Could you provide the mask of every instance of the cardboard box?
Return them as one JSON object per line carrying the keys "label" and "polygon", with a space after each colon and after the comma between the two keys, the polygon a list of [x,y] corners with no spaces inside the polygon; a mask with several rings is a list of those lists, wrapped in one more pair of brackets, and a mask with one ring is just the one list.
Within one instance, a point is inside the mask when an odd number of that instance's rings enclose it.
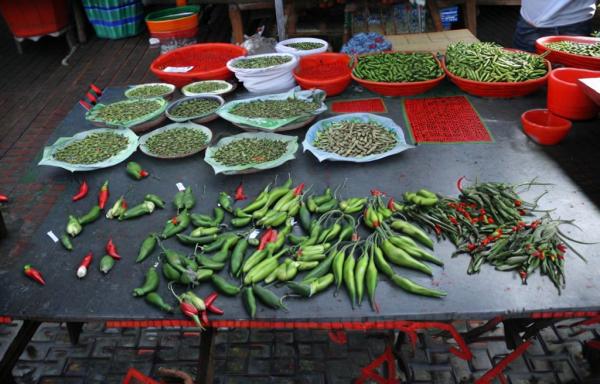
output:
{"label": "cardboard box", "polygon": [[445,53],[447,46],[451,43],[459,41],[468,42],[478,42],[479,40],[467,29],[459,29],[461,30],[456,30],[437,32],[412,34],[394,35],[388,35],[384,37],[391,42],[393,50],[402,51],[425,51]]}

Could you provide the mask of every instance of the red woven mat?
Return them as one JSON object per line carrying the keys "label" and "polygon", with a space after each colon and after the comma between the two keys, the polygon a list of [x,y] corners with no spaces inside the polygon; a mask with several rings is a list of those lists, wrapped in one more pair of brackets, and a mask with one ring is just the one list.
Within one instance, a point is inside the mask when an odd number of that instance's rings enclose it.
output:
{"label": "red woven mat", "polygon": [[404,99],[404,109],[406,120],[415,143],[450,143],[473,142],[493,142],[491,134],[467,98],[463,96],[409,99]]}
{"label": "red woven mat", "polygon": [[333,102],[330,107],[332,113],[357,113],[361,112],[370,113],[386,113],[387,109],[384,102],[381,98],[371,98],[367,99],[363,99],[343,100]]}

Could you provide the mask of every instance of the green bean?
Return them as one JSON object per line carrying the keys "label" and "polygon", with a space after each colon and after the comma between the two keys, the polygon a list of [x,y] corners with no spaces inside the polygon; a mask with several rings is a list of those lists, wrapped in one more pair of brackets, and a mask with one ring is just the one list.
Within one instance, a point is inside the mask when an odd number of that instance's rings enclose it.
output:
{"label": "green bean", "polygon": [[600,57],[600,42],[594,43],[587,43],[568,41],[558,41],[545,44],[546,47],[555,50],[569,53],[577,55],[596,57]]}
{"label": "green bean", "polygon": [[228,85],[222,82],[218,81],[202,81],[189,86],[185,87],[185,90],[192,93],[213,93],[227,89]]}
{"label": "green bean", "polygon": [[367,122],[347,120],[342,120],[333,122],[317,132],[316,137],[312,144],[319,149],[345,157],[363,157],[375,154],[384,153],[392,149],[397,143],[397,138],[395,134],[382,125],[374,121]]}
{"label": "green bean", "polygon": [[114,124],[127,122],[138,119],[154,112],[160,109],[162,105],[158,100],[151,100],[139,99],[141,100],[129,101],[123,101],[110,104],[105,106],[96,113],[96,118],[107,123]]}
{"label": "green bean", "polygon": [[145,85],[137,86],[133,88],[126,92],[126,96],[132,98],[147,98],[163,96],[171,91],[171,89],[168,85],[156,84],[154,85]]}
{"label": "green bean", "polygon": [[286,152],[287,146],[287,142],[279,140],[267,139],[252,139],[245,138],[233,141],[219,148],[214,155],[214,159],[220,163],[229,166],[243,165],[261,163],[275,160],[279,158]]}
{"label": "green bean", "polygon": [[316,102],[298,99],[299,98],[290,97],[284,100],[256,100],[249,102],[240,103],[233,107],[229,112],[234,115],[250,118],[285,119],[312,113],[319,108],[320,104]]}
{"label": "green bean", "polygon": [[191,118],[204,115],[209,114],[217,110],[221,104],[218,100],[211,98],[193,98],[191,99],[185,100],[176,104],[168,110],[168,113],[175,118]]}
{"label": "green bean", "polygon": [[353,72],[356,77],[366,80],[380,82],[413,82],[431,80],[442,76],[443,72],[438,63],[432,55],[428,53],[408,53],[395,52],[391,53],[378,53],[359,57],[358,62]]}

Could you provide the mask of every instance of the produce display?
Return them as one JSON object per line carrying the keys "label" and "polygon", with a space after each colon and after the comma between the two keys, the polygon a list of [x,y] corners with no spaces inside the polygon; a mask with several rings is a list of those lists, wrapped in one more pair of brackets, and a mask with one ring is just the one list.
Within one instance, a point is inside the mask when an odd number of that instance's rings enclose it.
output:
{"label": "produce display", "polygon": [[164,84],[150,84],[148,85],[142,85],[136,86],[132,88],[125,92],[125,96],[129,98],[150,98],[163,96],[173,91],[173,89],[171,86]]}
{"label": "produce display", "polygon": [[320,48],[321,48],[325,45],[323,43],[311,42],[297,42],[295,43],[291,43],[285,44],[285,46],[299,50],[312,50]]}
{"label": "produce display", "polygon": [[559,41],[555,42],[545,43],[545,47],[555,50],[565,52],[577,55],[587,56],[594,57],[600,57],[600,42],[596,43],[585,43],[569,41]]}
{"label": "produce display", "polygon": [[214,93],[225,90],[232,87],[225,82],[219,81],[203,81],[201,82],[194,83],[184,87],[185,90],[191,93],[197,94],[204,93]]}
{"label": "produce display", "polygon": [[220,107],[221,103],[217,99],[209,98],[191,98],[193,99],[186,100],[176,104],[172,107],[168,109],[168,113],[175,118],[191,118],[209,114],[216,111]]}
{"label": "produce display", "polygon": [[80,140],[74,142],[58,150],[53,154],[56,160],[72,164],[91,164],[104,161],[118,154],[127,148],[130,140],[125,136],[117,133],[106,132],[100,133],[93,133]]}
{"label": "produce display", "polygon": [[234,68],[247,69],[255,69],[271,67],[287,63],[293,59],[289,56],[284,56],[270,55],[272,56],[252,57],[242,58],[235,61],[232,65]]}
{"label": "produce display", "polygon": [[312,144],[319,149],[346,157],[360,157],[375,154],[385,153],[393,148],[397,143],[397,139],[395,133],[391,132],[383,126],[375,121],[367,122],[347,120],[343,121],[337,121],[330,124],[325,128],[319,131],[316,138]]}
{"label": "produce display", "polygon": [[150,100],[140,99],[141,100],[114,102],[116,103],[109,104],[98,110],[94,117],[97,119],[103,121],[109,124],[117,125],[120,123],[140,119],[147,115],[152,114],[158,111],[163,107],[163,103],[157,100],[149,99]]}
{"label": "produce display", "polygon": [[240,103],[229,110],[231,114],[244,117],[253,118],[284,119],[307,114],[316,111],[322,103],[290,97],[284,100],[274,100],[272,99],[258,100],[246,103]]}
{"label": "produce display", "polygon": [[540,56],[518,51],[510,51],[497,44],[485,42],[469,43],[457,42],[449,45],[446,52],[445,63],[448,70],[455,75],[466,79],[483,82],[520,82],[539,78],[545,76],[548,71],[545,60]]}
{"label": "produce display", "polygon": [[392,53],[384,53],[370,54],[358,57],[358,62],[353,70],[353,74],[358,78],[365,80],[379,82],[416,82],[430,80],[438,78],[444,74],[438,63],[432,55],[428,53],[408,53],[394,52]]}
{"label": "produce display", "polygon": [[282,156],[286,151],[288,143],[284,141],[267,139],[258,139],[245,138],[231,142],[221,147],[215,152],[213,158],[220,163],[228,166],[245,165],[249,164],[262,163],[275,160]]}
{"label": "produce display", "polygon": [[208,136],[204,133],[195,129],[185,127],[181,127],[163,131],[162,132],[151,136],[144,142],[149,151],[157,155],[166,157],[183,156],[196,152],[200,148],[205,147],[208,143]]}

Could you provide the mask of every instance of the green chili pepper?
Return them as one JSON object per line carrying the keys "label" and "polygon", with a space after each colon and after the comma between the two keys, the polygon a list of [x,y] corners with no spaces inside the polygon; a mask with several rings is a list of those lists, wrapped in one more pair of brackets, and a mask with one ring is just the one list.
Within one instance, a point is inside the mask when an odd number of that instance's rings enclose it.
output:
{"label": "green chili pepper", "polygon": [[211,269],[198,269],[196,273],[195,278],[196,282],[201,282],[209,280],[214,275],[214,271]]}
{"label": "green chili pepper", "polygon": [[167,263],[163,263],[162,266],[162,272],[164,277],[169,281],[179,281],[181,274],[178,270],[174,268],[171,264]]}
{"label": "green chili pepper", "polygon": [[165,256],[166,261],[174,268],[180,272],[186,272],[185,266],[186,262],[185,256],[176,251],[169,249],[162,249]]}
{"label": "green chili pepper", "polygon": [[167,221],[162,233],[161,234],[161,238],[166,239],[171,237],[185,230],[189,225],[191,220],[187,210],[185,210],[182,212],[173,219]]}
{"label": "green chili pepper", "polygon": [[153,212],[155,207],[154,203],[149,201],[145,201],[138,205],[128,209],[120,216],[119,215],[119,220],[126,220],[139,217]]}
{"label": "green chili pepper", "polygon": [[277,200],[275,204],[272,209],[275,211],[286,211],[288,210],[282,208],[286,205],[286,204],[292,201],[296,197],[294,191],[290,189],[287,193]]}
{"label": "green chili pepper", "polygon": [[73,246],[71,241],[67,234],[63,234],[60,238],[60,241],[62,245],[66,250],[71,251],[73,250]]}
{"label": "green chili pepper", "polygon": [[268,254],[266,249],[262,249],[264,250],[257,250],[252,254],[243,262],[242,267],[242,272],[245,273],[249,272],[252,268],[262,261]]}
{"label": "green chili pepper", "polygon": [[251,213],[261,208],[265,205],[268,200],[269,196],[269,190],[270,186],[268,185],[267,185],[264,190],[260,193],[254,201],[244,208],[241,210],[245,213]]}
{"label": "green chili pepper", "polygon": [[256,301],[252,287],[245,287],[242,292],[242,295],[244,306],[249,315],[251,319],[255,318],[256,312]]}
{"label": "green chili pepper", "polygon": [[252,238],[248,239],[248,244],[255,247],[259,246],[260,242],[261,241],[257,238]]}
{"label": "green chili pepper", "polygon": [[315,268],[320,264],[319,261],[297,261],[298,269],[298,271],[304,271],[311,270]]}
{"label": "green chili pepper", "polygon": [[185,207],[184,200],[185,192],[184,194],[185,189],[184,191],[179,191],[175,194],[173,202],[178,211],[184,208]]}
{"label": "green chili pepper", "polygon": [[407,237],[403,236],[390,236],[389,239],[392,244],[399,248],[403,250],[411,256],[418,259],[431,262],[438,265],[442,266],[444,265],[443,261],[442,261],[433,255],[423,250],[416,245],[413,240]]}
{"label": "green chili pepper", "polygon": [[230,222],[232,226],[237,227],[242,227],[246,226],[251,223],[252,217],[235,217],[237,218],[233,218]]}
{"label": "green chili pepper", "polygon": [[320,262],[318,266],[309,272],[302,280],[304,282],[310,279],[322,277],[330,271],[334,258],[337,253],[331,252],[324,260]]}
{"label": "green chili pepper", "polygon": [[233,206],[232,208],[233,203],[233,199],[225,192],[220,192],[218,201],[220,205],[224,210],[228,212],[233,213]]}
{"label": "green chili pepper", "polygon": [[390,278],[395,274],[392,268],[387,262],[384,257],[383,252],[379,247],[375,246],[373,248],[374,261],[377,268],[377,269],[389,278]]}
{"label": "green chili pepper", "polygon": [[302,203],[299,212],[299,220],[302,227],[306,232],[310,232],[311,218],[311,214],[306,206],[306,204]]}
{"label": "green chili pepper", "polygon": [[183,193],[183,208],[189,210],[193,208],[195,206],[196,200],[193,194],[192,188],[188,186]]}
{"label": "green chili pepper", "polygon": [[218,236],[216,234],[196,237],[182,234],[177,234],[176,236],[178,240],[182,243],[186,245],[195,245],[197,244],[202,245],[207,244],[213,242],[217,239]]}
{"label": "green chili pepper", "polygon": [[361,305],[364,293],[365,279],[367,268],[369,261],[369,257],[365,251],[360,257],[356,263],[355,270],[355,281],[357,301],[359,306]]}
{"label": "green chili pepper", "polygon": [[120,196],[115,202],[111,208],[107,211],[106,216],[107,219],[112,219],[121,217],[127,209],[127,205],[125,201],[124,196]]}
{"label": "green chili pepper", "polygon": [[345,260],[345,253],[344,250],[336,252],[332,264],[332,270],[336,284],[336,293],[340,289],[343,279],[343,268]]}
{"label": "green chili pepper", "polygon": [[224,216],[224,210],[219,207],[215,207],[214,210],[214,216],[213,225],[217,226],[223,222]]}
{"label": "green chili pepper", "polygon": [[418,241],[429,248],[433,250],[433,242],[426,233],[419,228],[405,221],[401,220],[395,220],[390,223],[390,226],[392,229],[400,231]]}
{"label": "green chili pepper", "polygon": [[384,253],[390,261],[399,266],[412,269],[417,270],[431,276],[433,275],[431,268],[427,265],[413,258],[400,248],[397,248],[387,239],[382,242],[381,247]]}
{"label": "green chili pepper", "polygon": [[332,188],[327,187],[323,195],[313,197],[313,200],[316,205],[321,205],[327,202],[333,198],[333,193],[331,189]]}
{"label": "green chili pepper", "polygon": [[198,227],[191,231],[190,236],[193,237],[199,237],[203,236],[214,235],[220,232],[221,229],[218,227]]}
{"label": "green chili pepper", "polygon": [[252,215],[248,213],[246,213],[240,208],[236,208],[234,212],[234,216],[237,218],[252,218]]}
{"label": "green chili pepper", "polygon": [[278,296],[268,289],[263,287],[259,285],[252,286],[253,292],[260,301],[264,304],[273,309],[285,309],[285,307]]}
{"label": "green chili pepper", "polygon": [[173,311],[173,307],[166,303],[161,296],[160,296],[155,292],[151,292],[145,296],[145,300],[150,304],[155,307],[163,311],[168,313],[172,313]]}
{"label": "green chili pepper", "polygon": [[237,295],[240,291],[240,287],[234,285],[230,283],[222,277],[218,275],[212,274],[211,281],[217,290],[222,293],[229,296],[233,296]]}
{"label": "green chili pepper", "polygon": [[156,291],[159,285],[160,278],[157,271],[155,267],[150,267],[146,273],[145,280],[142,286],[133,290],[133,296],[143,296],[151,292]]}
{"label": "green chili pepper", "polygon": [[223,269],[225,265],[223,262],[218,262],[211,259],[201,254],[195,255],[197,263],[204,267],[210,269],[217,271],[219,271]]}
{"label": "green chili pepper", "polygon": [[268,198],[264,205],[259,209],[253,212],[253,218],[258,219],[262,218],[267,212],[271,205],[275,203],[278,199],[285,195],[290,189],[292,182],[291,177],[281,186],[274,189],[268,193]]}
{"label": "green chili pepper", "polygon": [[287,238],[290,243],[294,245],[297,245],[308,239],[308,237],[306,236],[298,236],[294,234],[288,234]]}
{"label": "green chili pepper", "polygon": [[86,225],[95,221],[100,217],[101,211],[100,207],[97,205],[95,205],[84,215],[78,218],[79,223],[82,225]]}
{"label": "green chili pepper", "polygon": [[69,215],[68,220],[66,227],[66,233],[67,233],[72,237],[74,237],[81,233],[81,232],[83,228],[81,224],[79,223],[78,219],[71,215]]}
{"label": "green chili pepper", "polygon": [[214,221],[214,220],[211,216],[194,213],[191,213],[190,216],[191,221],[194,226],[199,227],[211,227],[215,226]]}
{"label": "green chili pepper", "polygon": [[289,288],[295,293],[301,296],[306,298],[310,298],[313,294],[313,291],[310,284],[294,282],[289,282],[285,285]]}
{"label": "green chili pepper", "polygon": [[354,274],[355,266],[355,260],[354,256],[351,252],[346,258],[344,263],[343,270],[343,280],[345,284],[351,303],[353,310],[356,302],[356,289],[355,272]]}
{"label": "green chili pepper", "polygon": [[424,287],[414,282],[407,278],[395,274],[391,276],[391,280],[398,286],[408,292],[419,295],[439,298],[447,295],[446,292],[441,291]]}
{"label": "green chili pepper", "polygon": [[157,195],[153,194],[146,194],[144,198],[144,200],[149,201],[155,204],[155,206],[161,209],[162,209],[165,207],[165,203],[162,198]]}
{"label": "green chili pepper", "polygon": [[140,180],[145,177],[148,176],[148,173],[142,169],[141,165],[135,162],[132,161],[127,163],[126,170],[127,174],[131,177],[136,180]]}
{"label": "green chili pepper", "polygon": [[378,280],[378,272],[377,268],[375,264],[374,255],[374,251],[372,248],[370,253],[369,261],[366,272],[366,284],[368,297],[372,308],[374,311],[379,312],[379,308],[376,302],[375,298],[375,294],[377,286]]}
{"label": "green chili pepper", "polygon": [[332,273],[329,273],[317,279],[310,284],[312,293],[312,295],[314,295],[327,289],[334,281],[334,277]]}
{"label": "green chili pepper", "polygon": [[235,236],[229,236],[224,242],[220,250],[214,255],[213,254],[212,260],[218,262],[226,262],[229,257],[229,250],[239,241],[239,237],[234,235]]}
{"label": "green chili pepper", "polygon": [[248,240],[247,238],[243,238],[238,241],[233,250],[230,261],[230,271],[233,276],[238,277],[241,271],[242,262],[249,244]]}
{"label": "green chili pepper", "polygon": [[109,255],[105,255],[100,259],[99,268],[102,273],[106,274],[114,267],[115,263],[115,259]]}
{"label": "green chili pepper", "polygon": [[324,213],[332,210],[336,208],[338,204],[337,200],[332,198],[326,202],[320,205],[318,205],[315,211],[317,213]]}
{"label": "green chili pepper", "polygon": [[317,207],[318,207],[315,201],[313,196],[310,196],[307,200],[306,204],[307,210],[310,212],[308,213],[314,212],[312,213],[316,212]]}
{"label": "green chili pepper", "polygon": [[157,238],[155,234],[150,234],[142,243],[139,250],[138,256],[135,263],[139,263],[145,260],[154,250],[157,244]]}

